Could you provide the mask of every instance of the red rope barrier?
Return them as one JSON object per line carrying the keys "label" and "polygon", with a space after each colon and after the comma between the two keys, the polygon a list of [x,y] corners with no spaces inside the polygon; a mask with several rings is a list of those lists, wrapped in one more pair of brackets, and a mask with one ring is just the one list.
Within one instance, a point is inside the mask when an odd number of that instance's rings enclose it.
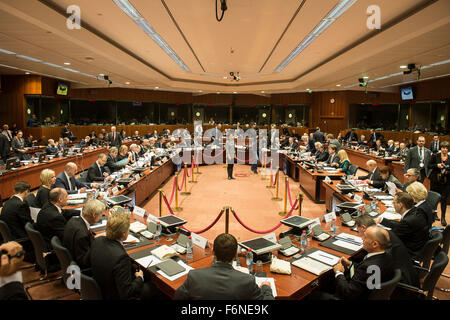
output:
{"label": "red rope barrier", "polygon": [[[255,233],[262,234],[266,234],[274,231],[279,228],[282,224],[281,222],[273,228],[269,230],[265,231],[258,231],[251,228],[244,224],[233,210],[231,210],[234,216],[241,225],[248,230]],[[285,219],[289,217],[295,209],[293,206],[287,215],[286,215]],[[298,199],[297,199],[294,204],[295,205],[297,205],[298,201]]]}
{"label": "red rope barrier", "polygon": [[[189,175],[189,171],[188,169],[186,175],[187,173],[187,177],[191,177],[190,173]],[[192,170],[191,173],[192,175]],[[192,167],[192,166],[191,165],[191,167]]]}
{"label": "red rope barrier", "polygon": [[272,173],[271,178],[271,183],[274,187],[275,186],[277,182],[276,178],[275,178],[278,173],[278,169],[274,176]]}
{"label": "red rope barrier", "polygon": [[[181,186],[179,187],[178,188],[179,191],[182,191],[185,181],[185,174],[183,174],[183,178]],[[184,170],[186,170],[185,168]]]}
{"label": "red rope barrier", "polygon": [[[293,207],[292,199],[291,198],[291,194],[289,182],[289,179],[287,179],[286,182],[287,183],[288,197],[291,207]],[[295,208],[293,209],[296,210],[299,208],[297,207]]]}
{"label": "red rope barrier", "polygon": [[[204,158],[213,159],[217,157],[222,155],[223,151],[223,148],[219,154],[215,154],[215,155],[210,157],[210,156],[205,155],[204,151],[203,153],[203,156]],[[216,150],[218,149],[213,149]]]}
{"label": "red rope barrier", "polygon": [[177,180],[175,176],[174,178],[174,182],[171,196],[170,205],[172,204],[174,197],[175,192],[175,188],[177,188],[176,184],[177,182]]}

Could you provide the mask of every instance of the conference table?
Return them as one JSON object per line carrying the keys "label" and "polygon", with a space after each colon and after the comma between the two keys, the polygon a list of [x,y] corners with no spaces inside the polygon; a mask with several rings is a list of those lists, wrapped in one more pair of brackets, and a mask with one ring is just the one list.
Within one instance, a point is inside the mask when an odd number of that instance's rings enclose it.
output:
{"label": "conference table", "polygon": [[315,203],[323,203],[326,199],[326,195],[325,190],[321,182],[328,176],[332,180],[340,180],[346,174],[340,172],[333,173],[324,171],[319,173],[317,169],[307,169],[304,165],[298,164],[297,165],[299,172],[299,178],[300,186],[308,195]]}

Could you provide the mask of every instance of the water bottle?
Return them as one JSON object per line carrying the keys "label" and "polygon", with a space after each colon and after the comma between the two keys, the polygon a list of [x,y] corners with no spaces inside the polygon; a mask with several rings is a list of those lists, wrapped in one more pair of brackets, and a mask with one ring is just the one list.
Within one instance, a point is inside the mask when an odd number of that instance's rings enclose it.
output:
{"label": "water bottle", "polygon": [[246,262],[249,272],[252,273],[253,265],[253,255],[251,251],[251,249],[248,249],[246,256]]}
{"label": "water bottle", "polygon": [[330,232],[333,237],[336,233],[336,220],[334,217],[331,222],[330,228]]}
{"label": "water bottle", "polygon": [[161,240],[162,226],[158,220],[156,227],[155,240],[159,241]]}
{"label": "water bottle", "polygon": [[193,250],[192,239],[190,235],[189,238],[186,244],[186,256],[188,260],[192,260],[193,258]]}
{"label": "water bottle", "polygon": [[307,239],[306,230],[303,230],[301,237],[300,244],[301,242],[301,251],[304,252],[306,250],[307,246]]}

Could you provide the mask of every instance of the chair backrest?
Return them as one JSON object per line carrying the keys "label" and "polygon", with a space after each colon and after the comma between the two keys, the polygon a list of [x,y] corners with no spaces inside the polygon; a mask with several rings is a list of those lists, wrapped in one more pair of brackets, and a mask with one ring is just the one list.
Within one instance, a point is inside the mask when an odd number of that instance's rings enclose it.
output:
{"label": "chair backrest", "polygon": [[353,164],[352,163],[349,167],[349,171],[350,175],[354,175],[352,176],[356,175],[356,173],[359,168],[357,165]]}
{"label": "chair backrest", "polygon": [[443,235],[442,244],[442,251],[443,251],[448,255],[450,239],[450,225],[447,225],[442,234]]}
{"label": "chair backrest", "polygon": [[433,232],[431,237],[426,243],[422,250],[420,255],[422,266],[423,268],[428,269],[430,265],[432,257],[433,257],[435,253],[437,248],[442,241],[443,236],[441,232]]}
{"label": "chair backrest", "polygon": [[395,269],[393,278],[391,280],[384,282],[380,284],[380,289],[375,289],[371,290],[371,291],[368,298],[370,300],[389,300],[398,283],[399,283],[402,277],[402,273],[400,269]]}
{"label": "chair backrest", "polygon": [[428,196],[426,200],[431,206],[434,212],[435,211],[436,211],[441,198],[441,196],[439,193],[432,191],[428,191]]}
{"label": "chair backrest", "polygon": [[26,201],[30,207],[34,207],[36,208],[40,206],[37,203],[35,195],[33,193],[29,193],[26,199]]}
{"label": "chair backrest", "polygon": [[63,271],[63,275],[64,283],[68,276],[69,275],[65,272],[73,260],[71,255],[67,248],[64,247],[61,243],[60,239],[56,236],[54,236],[51,240],[51,245],[55,252],[60,263],[62,271]]}
{"label": "chair backrest", "polygon": [[9,227],[4,221],[0,220],[0,233],[2,237],[2,241],[5,243],[10,241],[11,239],[12,241],[12,236]]}
{"label": "chair backrest", "polygon": [[87,182],[87,177],[88,171],[86,170],[82,172],[81,171],[80,178],[79,176],[78,181],[83,182]]}
{"label": "chair backrest", "polygon": [[423,290],[428,292],[427,296],[427,300],[431,300],[433,296],[433,292],[436,284],[439,278],[446,267],[449,261],[448,256],[441,250],[436,256],[430,270],[428,274],[425,278],[423,282],[422,289]]}
{"label": "chair backrest", "polygon": [[81,299],[84,300],[102,300],[102,294],[101,290],[96,281],[92,278],[84,274],[81,274],[80,283]]}
{"label": "chair backrest", "polygon": [[32,224],[28,222],[25,226],[25,229],[28,235],[28,236],[32,243],[34,250],[36,261],[37,264],[42,271],[46,272],[47,270],[47,264],[44,255],[47,251],[46,248],[46,244],[40,232],[35,229]]}

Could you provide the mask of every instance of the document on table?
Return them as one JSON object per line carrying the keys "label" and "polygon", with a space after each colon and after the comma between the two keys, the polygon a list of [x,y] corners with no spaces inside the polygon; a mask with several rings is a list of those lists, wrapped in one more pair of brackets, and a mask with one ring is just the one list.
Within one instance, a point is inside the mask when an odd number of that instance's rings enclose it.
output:
{"label": "document on table", "polygon": [[173,276],[169,276],[162,271],[163,270],[159,270],[156,272],[170,281],[173,281],[189,273],[189,271],[194,269],[194,268],[189,266],[182,261],[180,259],[177,263],[181,265],[181,266],[185,268],[185,271],[179,273]]}
{"label": "document on table", "polygon": [[78,193],[76,194],[72,194],[68,195],[68,199],[70,200],[81,199],[86,199],[87,197],[87,193]]}
{"label": "document on table", "polygon": [[275,285],[274,278],[262,277],[255,277],[255,281],[258,286],[259,286],[264,282],[269,282],[271,287],[273,296],[276,297],[277,295],[276,287]]}
{"label": "document on table", "polygon": [[397,213],[393,212],[389,212],[385,211],[381,216],[383,219],[394,220],[399,220],[401,219],[401,215]]}
{"label": "document on table", "polygon": [[356,251],[360,250],[362,247],[362,245],[358,245],[342,240],[336,240],[338,241],[334,241],[333,244],[340,247],[346,248],[351,250]]}
{"label": "document on table", "polygon": [[137,242],[135,243],[140,242],[140,240],[132,235],[130,234],[128,234],[128,236],[126,240],[124,242],[126,243],[135,242]]}
{"label": "document on table", "polygon": [[346,233],[341,233],[336,236],[336,239],[347,241],[354,242],[357,244],[361,244],[363,243],[363,239],[361,237],[354,235]]}
{"label": "document on table", "polygon": [[150,255],[141,258],[136,260],[136,262],[145,268],[148,268],[152,266],[161,262],[161,260],[154,256],[150,254]]}
{"label": "document on table", "polygon": [[90,226],[90,229],[101,227],[106,226],[107,222],[107,219],[102,219],[101,221],[97,223]]}
{"label": "document on table", "polygon": [[70,199],[66,202],[70,205],[83,204],[85,200],[83,199]]}
{"label": "document on table", "polygon": [[326,252],[321,250],[317,250],[310,254],[308,256],[324,263],[328,265],[334,266],[335,265],[338,263],[340,258],[336,256],[326,253]]}
{"label": "document on table", "polygon": [[393,196],[389,195],[375,195],[374,198],[378,200],[393,200]]}

